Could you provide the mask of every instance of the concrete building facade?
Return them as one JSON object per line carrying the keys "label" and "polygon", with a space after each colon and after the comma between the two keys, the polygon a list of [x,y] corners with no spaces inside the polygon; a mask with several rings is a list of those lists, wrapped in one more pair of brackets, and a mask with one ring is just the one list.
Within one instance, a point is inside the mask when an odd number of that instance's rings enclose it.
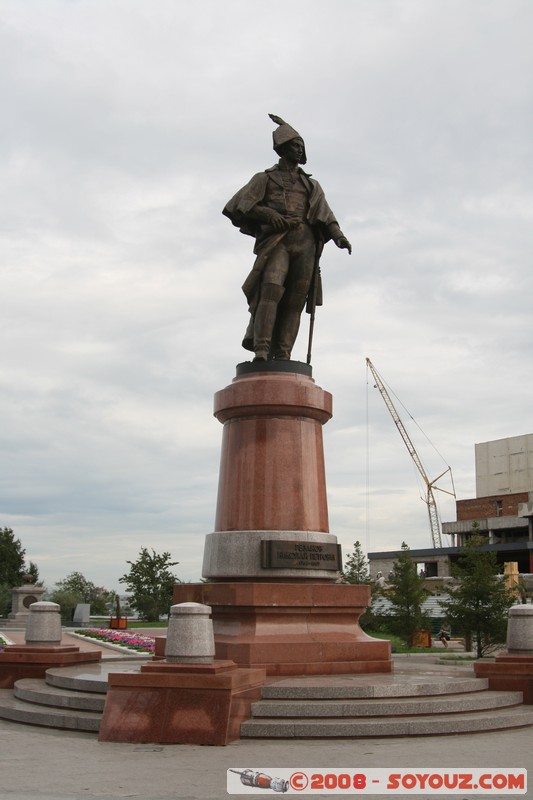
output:
{"label": "concrete building facade", "polygon": [[[496,552],[500,565],[510,561],[517,561],[519,572],[523,574],[533,574],[533,433],[475,445],[476,485],[476,497],[456,501],[456,521],[442,523],[442,534],[451,541],[451,547],[411,550],[411,556],[428,577],[443,578],[450,576],[450,565],[458,559],[459,549],[475,533],[487,539],[483,549]],[[378,571],[387,577],[398,552],[376,553],[368,553],[371,575],[373,579]]]}
{"label": "concrete building facade", "polygon": [[476,494],[476,498],[502,496],[533,491],[533,434],[527,434],[483,443],[475,444]]}

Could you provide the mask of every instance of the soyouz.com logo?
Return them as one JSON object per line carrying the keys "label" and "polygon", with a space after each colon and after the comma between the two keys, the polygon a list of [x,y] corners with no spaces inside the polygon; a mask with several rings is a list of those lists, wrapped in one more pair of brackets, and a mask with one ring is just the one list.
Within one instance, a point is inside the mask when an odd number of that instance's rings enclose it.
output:
{"label": "soyouz.com logo", "polygon": [[527,773],[526,769],[494,768],[437,768],[411,769],[303,768],[232,768],[227,771],[227,794],[257,794],[259,789],[268,794],[344,794],[352,799],[359,792],[369,795],[375,794],[400,793],[406,797],[419,795],[434,796],[453,794],[461,795],[464,800],[467,794],[472,798],[523,795],[527,794]]}

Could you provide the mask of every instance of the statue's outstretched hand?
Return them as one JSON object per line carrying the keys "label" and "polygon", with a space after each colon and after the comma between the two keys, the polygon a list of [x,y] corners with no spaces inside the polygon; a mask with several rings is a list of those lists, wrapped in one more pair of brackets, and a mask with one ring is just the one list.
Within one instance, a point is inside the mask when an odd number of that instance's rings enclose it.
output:
{"label": "statue's outstretched hand", "polygon": [[336,245],[341,249],[347,249],[350,255],[352,252],[352,248],[351,244],[345,236],[340,236],[335,242]]}

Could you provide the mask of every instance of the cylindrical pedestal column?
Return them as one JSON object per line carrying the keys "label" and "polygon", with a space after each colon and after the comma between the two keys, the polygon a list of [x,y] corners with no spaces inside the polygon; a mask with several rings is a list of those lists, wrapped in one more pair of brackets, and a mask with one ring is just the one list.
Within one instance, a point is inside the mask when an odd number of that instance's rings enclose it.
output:
{"label": "cylindrical pedestal column", "polygon": [[215,395],[215,417],[224,424],[215,531],[265,530],[329,532],[322,433],[322,425],[331,418],[332,396],[316,385],[312,378],[305,374],[278,372],[253,372],[237,376],[233,383]]}
{"label": "cylindrical pedestal column", "polygon": [[[237,366],[237,376],[230,385],[215,395],[215,417],[224,424],[215,529],[206,538],[202,575],[213,580],[293,580],[334,581],[340,567],[335,538],[329,532],[322,427],[331,417],[332,396],[314,383],[309,365],[290,362],[247,363]],[[278,558],[272,559],[267,548],[281,550]]]}
{"label": "cylindrical pedestal column", "polygon": [[224,426],[215,531],[207,535],[202,574],[210,583],[175,585],[174,602],[202,602],[212,608],[216,658],[233,661],[245,668],[260,666],[273,675],[391,672],[390,642],[372,639],[361,630],[358,619],[370,603],[370,587],[335,583],[343,562],[336,537],[329,533],[322,428],[332,415],[332,396],[314,383],[309,365],[294,361],[238,364],[236,379],[215,395],[215,416]]}
{"label": "cylindrical pedestal column", "polygon": [[210,618],[211,608],[207,605],[194,602],[185,602],[171,606],[170,616],[165,649],[165,658],[168,662],[191,663],[212,663],[215,651],[213,624]]}
{"label": "cylindrical pedestal column", "polygon": [[507,649],[509,654],[528,654],[533,656],[533,606],[524,604],[510,607],[508,614],[507,641]]}
{"label": "cylindrical pedestal column", "polygon": [[29,614],[25,636],[25,641],[27,645],[51,646],[60,644],[62,636],[60,612],[60,606],[52,602],[43,601],[33,603],[29,608]]}

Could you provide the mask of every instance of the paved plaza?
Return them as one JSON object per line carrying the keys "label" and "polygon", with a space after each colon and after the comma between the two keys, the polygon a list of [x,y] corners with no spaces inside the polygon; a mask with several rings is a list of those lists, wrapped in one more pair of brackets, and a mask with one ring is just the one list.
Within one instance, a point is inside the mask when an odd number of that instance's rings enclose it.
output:
{"label": "paved plaza", "polygon": [[[0,797],[4,800],[66,800],[132,798],[147,800],[221,800],[228,797],[226,790],[226,769],[231,768],[252,768],[273,773],[276,767],[413,768],[526,767],[533,776],[533,729],[527,728],[510,731],[457,736],[359,740],[257,741],[240,741],[225,747],[207,747],[187,745],[170,746],[98,743],[96,735],[38,728],[0,721]],[[277,796],[269,790],[246,797],[263,798]],[[464,795],[439,795],[454,800]],[[320,794],[305,797],[340,797]],[[385,795],[367,795],[373,800]],[[388,794],[388,798],[407,796]],[[350,800],[357,795],[349,793]]]}
{"label": "paved plaza", "polygon": [[[532,785],[526,797],[533,798],[533,727],[476,734],[400,738],[285,740],[244,740],[222,747],[188,745],[112,744],[98,742],[96,734],[80,733],[29,726],[0,720],[0,800],[66,800],[132,798],[147,800],[221,800],[228,797],[226,789],[226,772],[228,768],[255,769],[274,775],[277,768],[385,768],[389,769],[408,768],[526,768],[530,772]],[[407,794],[369,795],[351,792],[343,795],[301,794],[310,798],[350,796],[350,800],[358,796],[378,800],[382,798],[406,798]],[[471,795],[467,794],[432,795],[450,800],[489,800],[489,795]],[[259,798],[279,796],[270,791],[241,796]],[[423,669],[424,656],[407,657],[413,669],[418,659]],[[429,795],[408,795],[428,800]],[[509,800],[511,795],[498,795]],[[86,643],[91,648],[99,645]]]}

